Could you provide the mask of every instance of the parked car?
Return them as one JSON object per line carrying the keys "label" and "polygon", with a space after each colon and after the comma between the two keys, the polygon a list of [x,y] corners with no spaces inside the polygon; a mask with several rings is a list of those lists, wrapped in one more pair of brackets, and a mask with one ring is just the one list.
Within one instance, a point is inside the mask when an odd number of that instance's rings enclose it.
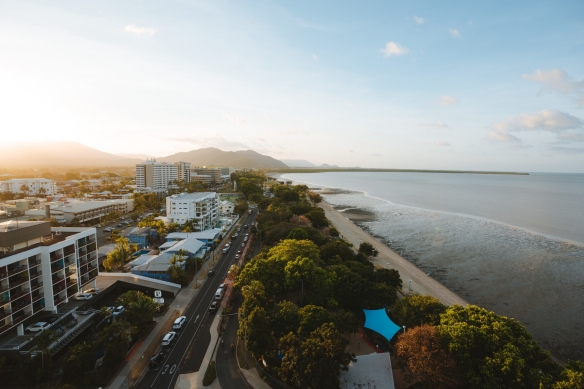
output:
{"label": "parked car", "polygon": [[83,301],[91,299],[93,296],[92,294],[88,293],[79,293],[81,294],[77,294],[74,298],[79,301]]}
{"label": "parked car", "polygon": [[159,352],[152,357],[149,364],[150,369],[155,369],[159,367],[162,363],[164,360],[166,356],[163,352]]}
{"label": "parked car", "polygon": [[170,346],[174,340],[176,336],[176,332],[168,332],[164,337],[162,341],[162,346],[167,347],[165,346]]}
{"label": "parked car", "polygon": [[214,301],[210,304],[209,309],[210,312],[215,312],[218,308],[220,303],[219,301]]}
{"label": "parked car", "polygon": [[113,228],[111,227],[107,227],[102,230],[105,232],[109,232],[113,231]]}
{"label": "parked car", "polygon": [[223,255],[224,254],[228,253],[229,249],[228,248],[224,248],[222,251]]}
{"label": "parked car", "polygon": [[[237,230],[237,232],[240,232],[241,231],[241,227],[240,226]],[[237,234],[236,233],[236,235],[237,235]]]}
{"label": "parked car", "polygon": [[245,224],[244,227],[245,228],[247,229],[249,227],[248,224]]}
{"label": "parked car", "polygon": [[208,273],[208,277],[210,277],[214,276],[215,272],[212,270],[211,269]]}
{"label": "parked car", "polygon": [[235,239],[240,235],[236,233],[236,234],[233,235],[232,238]]}
{"label": "parked car", "polygon": [[246,244],[244,242],[243,244],[242,242],[241,247],[244,248]]}
{"label": "parked car", "polygon": [[240,254],[236,254],[234,258],[237,259],[241,258],[240,257]]}
{"label": "parked car", "polygon": [[223,283],[218,286],[220,287],[218,288],[223,289],[227,287],[227,284]]}
{"label": "parked car", "polygon": [[174,321],[173,326],[173,330],[181,330],[183,326],[186,322],[187,321],[187,317],[185,316],[180,316]]}
{"label": "parked car", "polygon": [[230,249],[231,247],[231,245],[229,244],[227,244],[223,247],[226,249]]}
{"label": "parked car", "polygon": [[118,317],[119,316],[125,311],[125,306],[124,308],[121,304],[120,306],[116,307],[113,312],[112,314],[114,317]]}
{"label": "parked car", "polygon": [[103,290],[100,288],[91,288],[84,291],[83,292],[83,293],[96,294],[100,293]]}
{"label": "parked car", "polygon": [[240,248],[237,252],[237,254],[242,254],[242,250]]}
{"label": "parked car", "polygon": [[38,322],[31,325],[26,328],[26,331],[37,332],[43,331],[44,330],[50,326],[50,324],[46,322]]}

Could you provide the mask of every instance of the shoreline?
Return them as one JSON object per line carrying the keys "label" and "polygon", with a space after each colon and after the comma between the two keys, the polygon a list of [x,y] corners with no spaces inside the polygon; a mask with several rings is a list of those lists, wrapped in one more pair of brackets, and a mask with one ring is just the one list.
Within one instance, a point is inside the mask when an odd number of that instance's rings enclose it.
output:
{"label": "shoreline", "polygon": [[443,304],[448,306],[456,304],[464,306],[468,305],[468,302],[435,279],[431,277],[413,264],[363,229],[343,215],[343,213],[335,209],[329,204],[324,201],[317,205],[324,210],[326,216],[344,238],[358,248],[361,241],[370,243],[378,253],[378,256],[372,258],[371,262],[376,265],[386,268],[391,268],[395,269],[399,272],[402,279],[403,285],[401,293],[407,295],[410,291],[410,279],[411,281],[411,293],[426,295],[430,295],[440,300]]}
{"label": "shoreline", "polygon": [[524,227],[485,217],[465,213],[461,213],[410,205],[397,203],[387,199],[370,195],[368,192],[362,190],[349,188],[331,187],[319,184],[296,180],[290,177],[285,178],[285,175],[293,172],[283,172],[269,175],[277,179],[285,179],[290,180],[298,184],[304,184],[308,186],[312,185],[315,187],[309,188],[321,194],[330,195],[349,193],[359,193],[367,197],[385,202],[397,206],[418,210],[462,217],[488,222],[515,229],[518,229],[530,234],[543,237],[556,242],[573,245],[580,248],[584,248],[584,242],[576,240],[565,238],[541,232]]}

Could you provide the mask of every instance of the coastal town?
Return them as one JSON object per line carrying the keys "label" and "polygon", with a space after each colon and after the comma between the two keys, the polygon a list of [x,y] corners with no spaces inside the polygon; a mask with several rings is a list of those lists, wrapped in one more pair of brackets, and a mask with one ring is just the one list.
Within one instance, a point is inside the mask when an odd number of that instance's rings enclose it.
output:
{"label": "coastal town", "polygon": [[[0,230],[4,301],[0,346],[4,380],[16,385],[50,381],[73,387],[138,388],[161,387],[192,388],[348,388],[361,384],[372,387],[405,388],[430,380],[440,387],[452,387],[481,378],[481,373],[466,371],[463,362],[473,371],[489,356],[515,343],[517,357],[541,370],[526,378],[536,383],[551,379],[563,371],[517,322],[472,305],[359,227],[342,211],[323,201],[324,190],[282,180],[280,173],[215,166],[191,168],[188,162],[165,163],[149,160],[135,165],[134,176],[118,174],[111,170],[68,172],[61,177],[79,179],[10,178],[0,182],[2,218]],[[501,331],[500,325],[514,329],[516,335],[503,337],[488,351],[453,329],[463,324],[467,331]],[[482,356],[473,361],[457,359],[462,356],[439,345],[444,339],[478,349]],[[438,348],[427,355],[423,349],[432,345]],[[37,371],[34,375],[21,375],[22,369]],[[494,375],[493,383],[507,379]],[[308,345],[318,339],[316,350]],[[421,366],[420,353],[428,360]]]}

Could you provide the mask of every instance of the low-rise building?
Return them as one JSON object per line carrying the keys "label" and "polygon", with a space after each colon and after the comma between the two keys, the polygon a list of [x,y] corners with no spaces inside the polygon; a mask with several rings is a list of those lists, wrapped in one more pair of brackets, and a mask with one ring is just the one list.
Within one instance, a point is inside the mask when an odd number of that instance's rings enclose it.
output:
{"label": "low-rise building", "polygon": [[62,220],[69,224],[75,219],[82,223],[95,221],[111,212],[118,212],[125,215],[133,210],[133,199],[117,199],[115,200],[101,200],[79,201],[72,200],[62,203],[51,205],[50,214],[58,220]]}
{"label": "low-rise building", "polygon": [[222,177],[221,179],[222,174],[220,168],[203,167],[195,167],[190,169],[191,175],[191,180],[193,180],[193,175],[197,181],[197,176],[204,176],[209,177],[208,180],[209,180],[208,184],[218,184],[222,182]]}
{"label": "low-rise building", "polygon": [[51,228],[49,222],[21,222],[12,221],[0,223],[0,289],[2,293],[0,299],[0,335],[16,327],[19,335],[24,335],[22,321],[42,311],[57,311],[59,306],[79,292],[83,287],[95,279],[99,273],[97,261],[96,230],[92,228]]}
{"label": "low-rise building", "polygon": [[213,228],[219,215],[219,198],[216,192],[197,192],[193,193],[185,193],[170,196],[166,198],[166,216],[170,222],[174,222],[179,224],[192,223],[193,228],[197,231],[203,231]]}
{"label": "low-rise building", "polygon": [[36,195],[41,194],[52,195],[56,193],[57,189],[55,181],[43,178],[31,178],[29,179],[12,179],[4,181],[0,181],[0,192],[25,193],[29,195]]}
{"label": "low-rise building", "polygon": [[215,241],[222,238],[223,234],[223,229],[215,228],[204,231],[183,233],[185,232],[175,232],[167,234],[166,239],[167,242],[178,242],[186,239],[193,238],[198,240],[204,243],[208,247],[212,247]]}
{"label": "low-rise building", "polygon": [[226,200],[222,200],[220,203],[220,214],[223,215],[230,215],[234,213],[235,205],[235,204],[231,202]]}
{"label": "low-rise building", "polygon": [[143,248],[149,246],[151,242],[158,238],[158,234],[156,229],[148,227],[144,227],[142,228],[135,228],[128,234],[128,238],[130,242],[135,244],[139,246],[139,248]]}

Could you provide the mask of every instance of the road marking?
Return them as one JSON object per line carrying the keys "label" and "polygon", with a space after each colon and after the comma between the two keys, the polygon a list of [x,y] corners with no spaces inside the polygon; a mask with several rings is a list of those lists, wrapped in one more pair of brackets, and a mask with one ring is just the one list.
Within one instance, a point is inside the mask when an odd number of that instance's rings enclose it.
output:
{"label": "road marking", "polygon": [[163,369],[162,374],[165,374],[169,367],[169,365],[165,365]]}
{"label": "road marking", "polygon": [[170,374],[174,374],[175,370],[176,372],[177,365],[175,365],[177,364],[173,365],[170,371]]}
{"label": "road marking", "polygon": [[199,319],[200,315],[197,315],[197,316],[194,320],[193,322],[196,323],[197,320]]}

